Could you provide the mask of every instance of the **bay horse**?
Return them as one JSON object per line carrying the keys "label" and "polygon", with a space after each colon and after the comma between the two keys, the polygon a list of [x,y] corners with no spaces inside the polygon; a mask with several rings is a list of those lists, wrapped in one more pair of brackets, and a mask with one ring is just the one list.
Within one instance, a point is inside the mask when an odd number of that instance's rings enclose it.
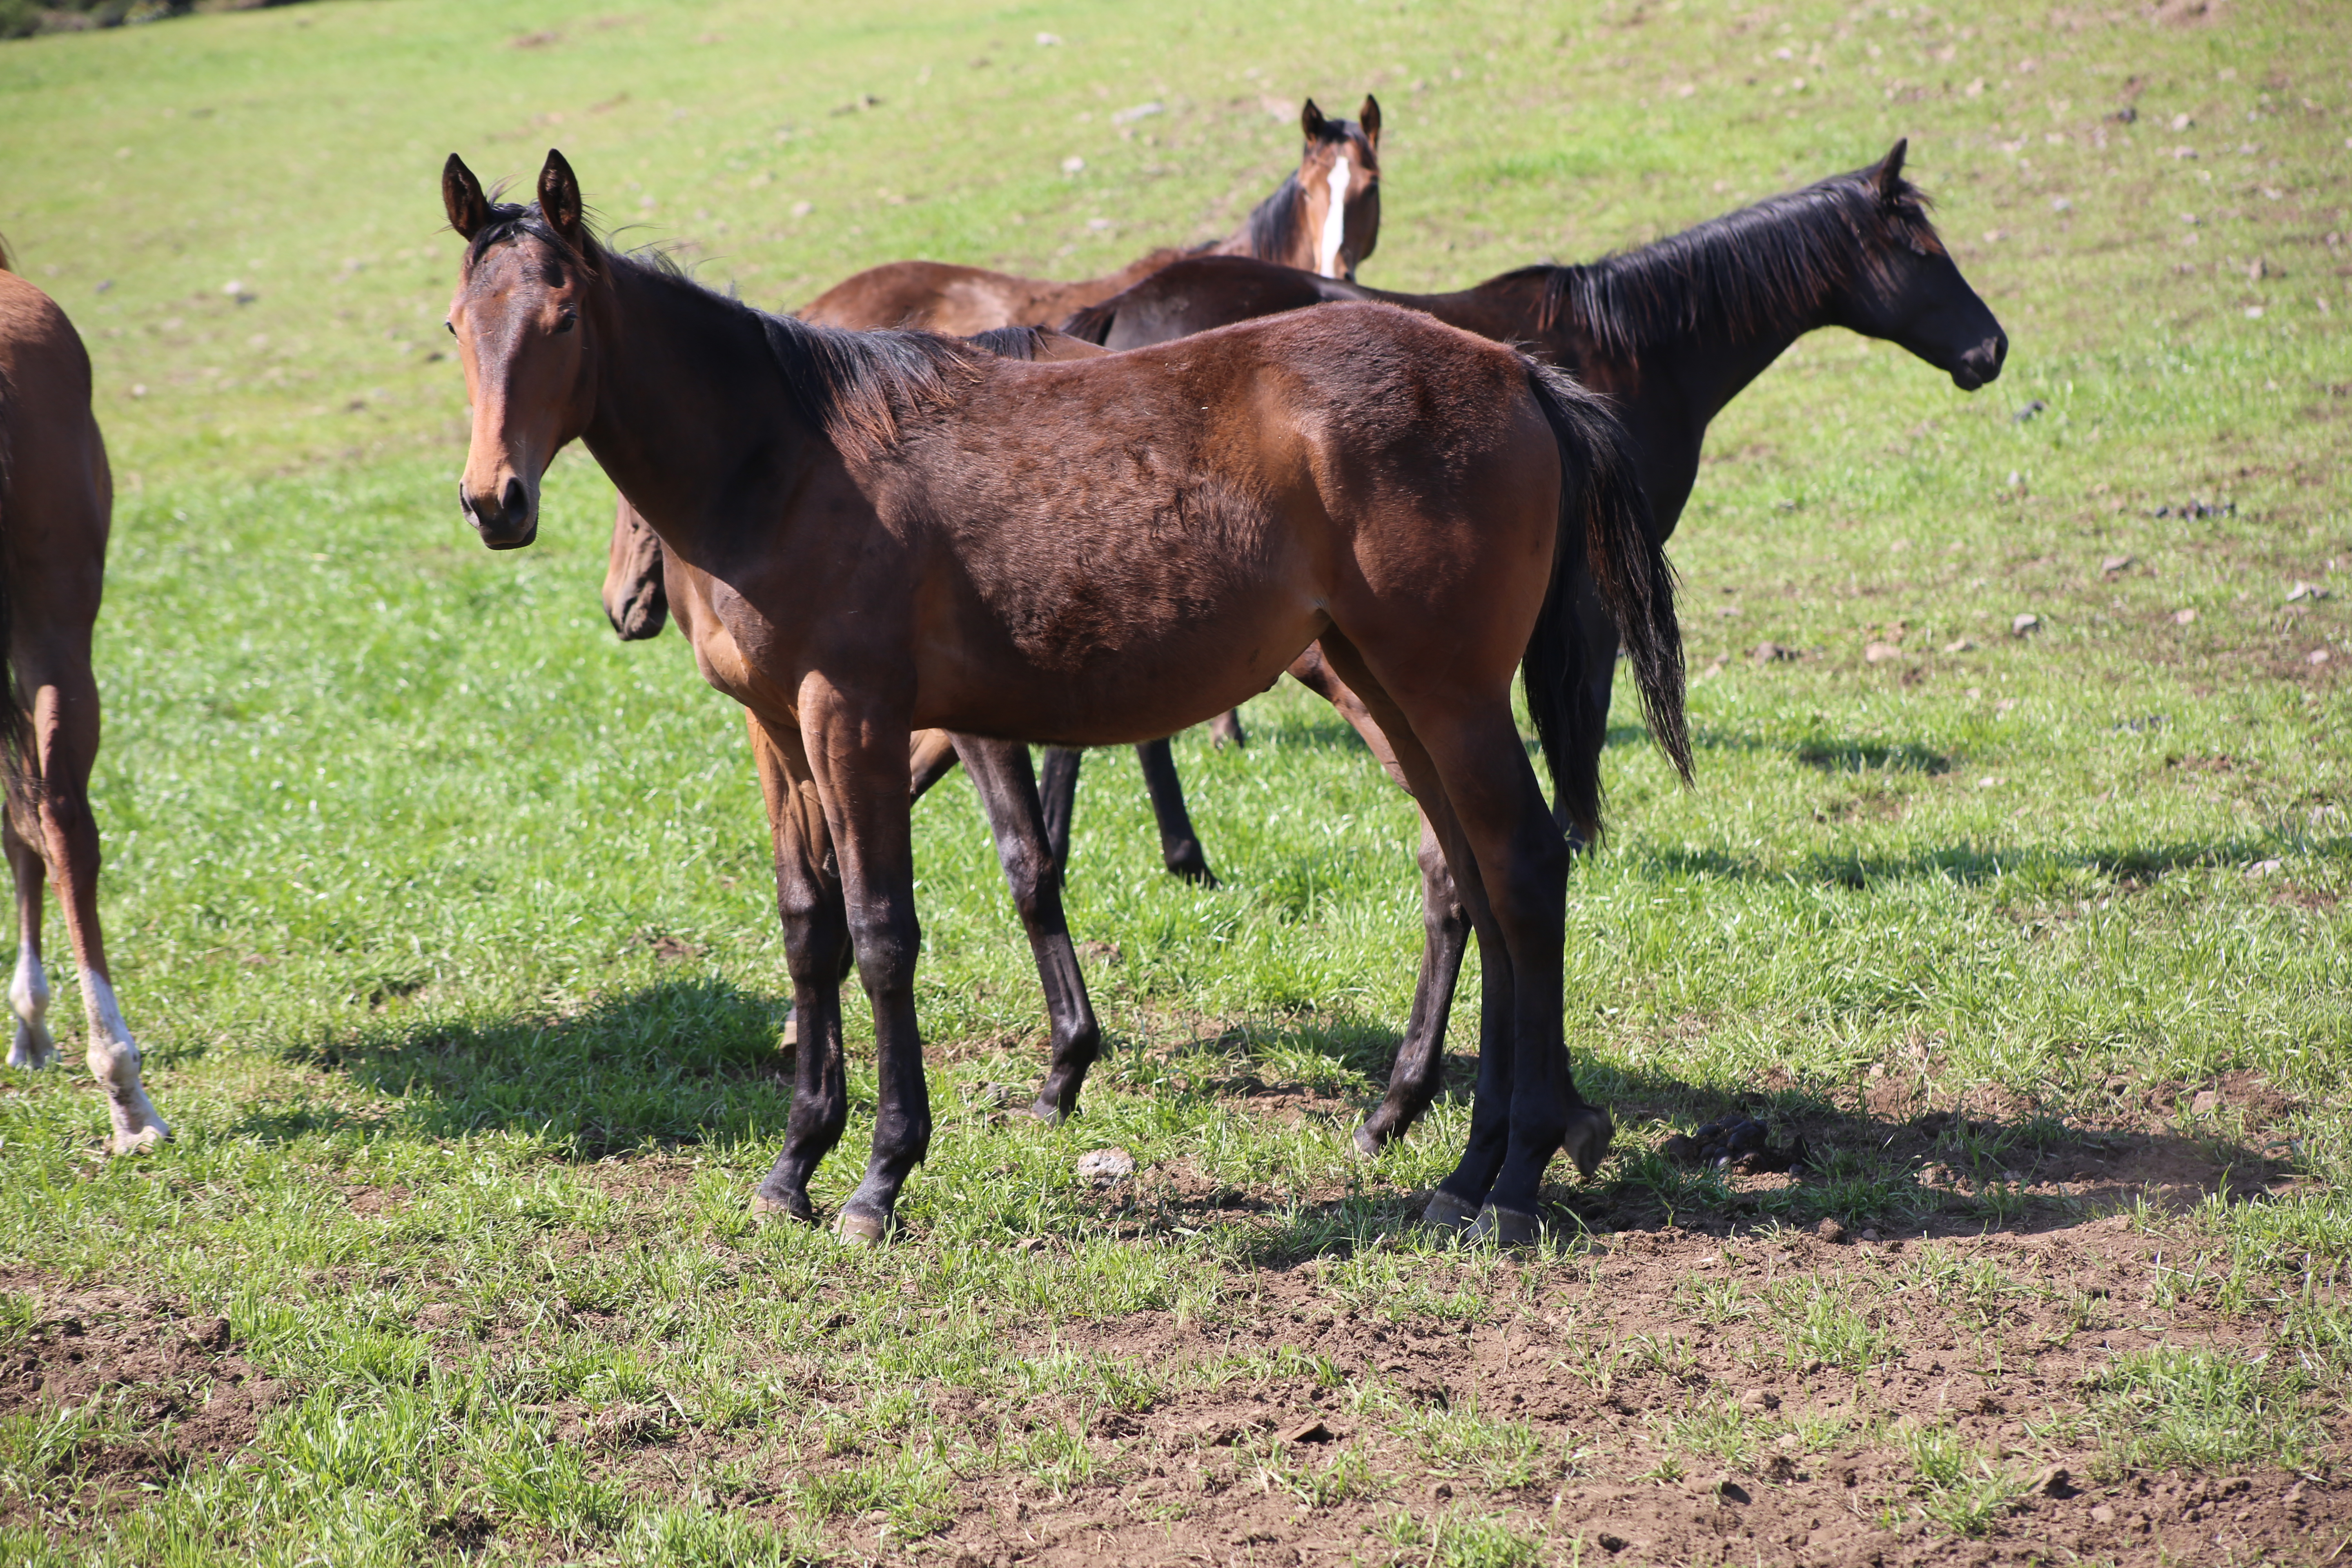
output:
{"label": "bay horse", "polygon": [[1195,247],[1156,249],[1115,273],[1077,282],[1027,279],[977,268],[927,261],[898,261],[866,269],[829,289],[796,313],[814,324],[857,329],[915,328],[966,336],[1011,325],[1051,325],[1071,312],[1117,293],[1187,255],[1245,256],[1307,269],[1321,276],[1349,279],[1376,246],[1379,223],[1379,104],[1368,94],[1356,121],[1327,117],[1310,99],[1301,111],[1303,147],[1299,165],[1225,238]]}
{"label": "bay horse", "polygon": [[[1988,306],[1965,280],[1927,216],[1927,199],[1903,174],[1908,142],[1899,140],[1879,163],[1764,201],[1649,245],[1584,265],[1521,268],[1457,292],[1421,295],[1380,290],[1241,258],[1188,258],[1067,321],[1066,331],[1116,350],[1159,343],[1242,321],[1332,302],[1381,300],[1423,311],[1464,330],[1516,345],[1610,397],[1630,436],[1658,542],[1670,536],[1691,494],[1708,422],[1801,336],[1832,325],[1898,344],[1970,392],[2000,376],[2008,340]],[[1383,1102],[1356,1132],[1359,1148],[1369,1154],[1406,1131],[1441,1088],[1443,1035],[1468,931],[1441,857],[1424,844],[1426,953],[1409,1026]],[[1614,667],[1614,627],[1599,613],[1583,616],[1585,689],[1579,744],[1602,743]],[[1045,813],[1065,846],[1079,760],[1076,752],[1046,756]],[[1295,671],[1370,739],[1371,719],[1328,665]],[[1188,816],[1162,821],[1161,834],[1195,837]],[[1150,766],[1174,773],[1164,740],[1138,749],[1160,753]]]}
{"label": "bay horse", "polygon": [[110,1153],[142,1152],[172,1136],[142,1085],[140,1051],[114,994],[97,906],[100,840],[89,799],[89,780],[100,742],[100,697],[91,665],[92,630],[100,604],[113,490],[104,441],[91,411],[91,368],[83,342],[57,302],[12,271],[0,247],[0,773],[6,795],[0,823],[19,922],[19,950],[7,994],[15,1026],[7,1063],[16,1068],[45,1068],[58,1055],[47,1021],[50,993],[42,951],[45,883],[54,876],[76,964],[88,1026],[86,1063],[109,1100]]}
{"label": "bay horse", "polygon": [[806,1181],[846,1122],[837,981],[847,949],[875,1014],[880,1097],[867,1171],[835,1222],[845,1239],[879,1241],[931,1129],[912,983],[919,942],[911,864],[908,745],[918,728],[1076,746],[1130,742],[1185,727],[1263,688],[1314,641],[1374,715],[1447,858],[1513,1037],[1485,1055],[1466,1150],[1429,1203],[1428,1219],[1513,1241],[1533,1237],[1542,1171],[1563,1150],[1589,1175],[1614,1132],[1607,1114],[1577,1093],[1564,1043],[1560,987],[1568,847],[1529,766],[1508,700],[1521,668],[1548,763],[1581,829],[1597,831],[1597,782],[1568,777],[1576,741],[1585,578],[1619,624],[1655,735],[1688,774],[1674,594],[1619,427],[1600,399],[1517,352],[1391,306],[1367,302],[1244,324],[1165,347],[1063,363],[1024,363],[928,332],[849,332],[758,312],[650,258],[611,252],[588,227],[572,169],[551,151],[532,205],[492,203],[457,155],[444,166],[444,209],[467,246],[449,316],[474,412],[460,504],[486,546],[518,549],[536,537],[541,478],[561,447],[579,438],[659,537],[705,679],[747,708],[760,737],[801,1043],[784,1148],[755,1195],[754,1211],[814,1219]]}

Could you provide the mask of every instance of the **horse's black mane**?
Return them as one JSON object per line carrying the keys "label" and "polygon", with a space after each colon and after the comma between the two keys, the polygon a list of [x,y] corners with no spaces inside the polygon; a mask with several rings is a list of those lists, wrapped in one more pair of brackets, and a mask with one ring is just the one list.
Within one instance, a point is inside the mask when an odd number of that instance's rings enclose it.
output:
{"label": "horse's black mane", "polygon": [[1739,334],[1807,308],[1877,262],[1865,239],[1884,237],[1914,249],[1934,254],[1942,248],[1925,216],[1927,197],[1906,181],[1896,179],[1892,198],[1881,188],[1874,165],[1768,199],[1643,247],[1577,266],[1540,265],[1502,275],[1492,283],[1539,279],[1546,284],[1537,326],[1546,332],[1570,319],[1584,326],[1605,353],[1633,359],[1648,342],[1711,327]]}
{"label": "horse's black mane", "polygon": [[[917,331],[851,331],[816,325],[763,311],[709,288],[690,277],[669,254],[657,249],[613,250],[583,223],[580,246],[569,241],[549,224],[536,205],[499,203],[468,244],[466,264],[469,269],[499,243],[529,236],[592,276],[616,268],[738,315],[746,327],[759,330],[803,416],[848,454],[869,458],[895,437],[900,416],[947,394],[974,372],[989,354],[954,338]],[[1025,357],[1008,345],[1009,357]]]}

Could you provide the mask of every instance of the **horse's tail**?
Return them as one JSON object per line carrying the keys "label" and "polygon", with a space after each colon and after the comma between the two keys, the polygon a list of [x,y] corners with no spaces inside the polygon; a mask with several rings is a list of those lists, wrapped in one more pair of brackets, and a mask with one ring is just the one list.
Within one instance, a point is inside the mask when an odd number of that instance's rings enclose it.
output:
{"label": "horse's tail", "polygon": [[1607,402],[1559,370],[1528,362],[1528,384],[1555,435],[1562,468],[1559,534],[1549,590],[1522,662],[1528,701],[1564,815],[1589,842],[1599,836],[1601,822],[1600,758],[1608,716],[1584,699],[1586,643],[1577,625],[1576,548],[1580,534],[1584,564],[1614,621],[1635,677],[1649,729],[1686,782],[1693,771],[1684,710],[1684,663],[1674,601],[1673,573],[1654,532],[1630,440]]}
{"label": "horse's tail", "polygon": [[1064,333],[1105,347],[1118,314],[1114,298],[1082,308],[1069,315],[1057,329]]}

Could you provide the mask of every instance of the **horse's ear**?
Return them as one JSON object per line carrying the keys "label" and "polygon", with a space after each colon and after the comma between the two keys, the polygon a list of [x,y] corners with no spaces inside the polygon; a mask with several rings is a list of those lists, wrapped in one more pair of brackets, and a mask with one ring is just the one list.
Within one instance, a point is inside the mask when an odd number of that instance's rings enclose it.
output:
{"label": "horse's ear", "polygon": [[454,152],[445,163],[442,184],[446,211],[451,228],[469,242],[489,221],[489,204],[478,179]]}
{"label": "horse's ear", "polygon": [[1376,151],[1381,129],[1381,110],[1375,98],[1368,93],[1360,110],[1359,121],[1368,143]]}
{"label": "horse's ear", "polygon": [[1907,137],[1897,141],[1878,167],[1874,175],[1874,182],[1882,200],[1891,203],[1899,197],[1904,188],[1902,172],[1907,150]]}
{"label": "horse's ear", "polygon": [[1311,98],[1306,100],[1301,116],[1301,126],[1306,140],[1310,143],[1326,138],[1329,122]]}
{"label": "horse's ear", "polygon": [[576,255],[585,255],[583,199],[574,172],[558,150],[550,149],[538,183],[538,199],[546,222]]}

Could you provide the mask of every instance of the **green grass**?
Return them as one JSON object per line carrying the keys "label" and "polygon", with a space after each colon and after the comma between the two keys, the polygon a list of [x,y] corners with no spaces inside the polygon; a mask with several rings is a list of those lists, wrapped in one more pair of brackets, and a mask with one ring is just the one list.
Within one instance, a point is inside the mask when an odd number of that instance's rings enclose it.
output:
{"label": "green grass", "polygon": [[[116,977],[176,1142],[150,1160],[107,1162],[96,1091],[74,1072],[0,1077],[0,1343],[61,1355],[60,1316],[225,1315],[238,1360],[288,1395],[217,1447],[110,1395],[62,1411],[26,1384],[0,1415],[0,1558],[37,1563],[852,1562],[1083,1526],[1137,1556],[1181,1529],[1234,1555],[1253,1532],[1415,1563],[1598,1560],[1576,1490],[1853,1444],[1906,1475],[1899,1510],[1944,1537],[2018,1529],[2032,1444],[2084,1473],[2334,1470],[2352,1359],[2347,890],[2352,890],[2352,511],[2338,462],[2352,409],[2349,17],[2320,5],[2234,4],[2210,27],[2022,7],[1326,5],[874,7],[352,0],[0,44],[0,232],[89,339],[120,490],[99,657],[108,723],[97,784]],[[1296,151],[1267,100],[1351,107],[1369,88],[1386,110],[1384,234],[1365,281],[1417,289],[1633,243],[1910,143],[1952,251],[2012,335],[2004,379],[1971,398],[1900,353],[1832,331],[1806,340],[1719,418],[1678,536],[1700,780],[1684,791],[1623,712],[1606,763],[1613,835],[1572,873],[1567,1026],[1586,1089],[1617,1110],[1621,1152],[1528,1258],[1455,1248],[1405,1224],[1464,1134],[1463,1096],[1372,1166],[1345,1147],[1401,1030],[1419,943],[1411,811],[1329,711],[1289,688],[1251,703],[1246,752],[1177,742],[1220,889],[1164,876],[1130,757],[1089,763],[1068,903],[1111,1046],[1069,1128],[995,1120],[1040,1069],[1039,997],[971,790],[951,781],[916,813],[936,1138],[886,1251],[751,1227],[743,1205],[781,1138],[785,979],[743,731],[676,643],[617,646],[595,602],[611,489],[578,453],[556,463],[538,546],[493,557],[454,514],[464,391],[438,330],[455,268],[436,186],[443,156],[520,176],[560,143],[604,212],[762,305],[791,306],[860,266],[913,254],[1073,277],[1233,225]],[[1793,1183],[1680,1171],[1656,1146],[1736,1104],[1819,1135],[1822,1171]],[[816,1185],[830,1205],[854,1183],[875,1089],[857,1060],[850,1135]],[[1804,1253],[1822,1218],[1908,1240],[1902,1254]],[[1118,1143],[1141,1173],[1108,1194],[1076,1182],[1076,1155]],[[2005,1247],[2059,1239],[2114,1262],[2079,1279]],[[1267,1421],[1336,1411],[1333,1447],[1275,1445]],[[1522,1334],[1542,1383],[1481,1384]],[[2023,1436],[1937,1400],[2004,1397]],[[1770,1422],[1725,1401],[1752,1382],[1787,1401]],[[2115,1175],[2066,1189],[2052,1170],[2088,1153]],[[2275,1187],[2262,1203],[2222,1196],[2221,1167]]]}

